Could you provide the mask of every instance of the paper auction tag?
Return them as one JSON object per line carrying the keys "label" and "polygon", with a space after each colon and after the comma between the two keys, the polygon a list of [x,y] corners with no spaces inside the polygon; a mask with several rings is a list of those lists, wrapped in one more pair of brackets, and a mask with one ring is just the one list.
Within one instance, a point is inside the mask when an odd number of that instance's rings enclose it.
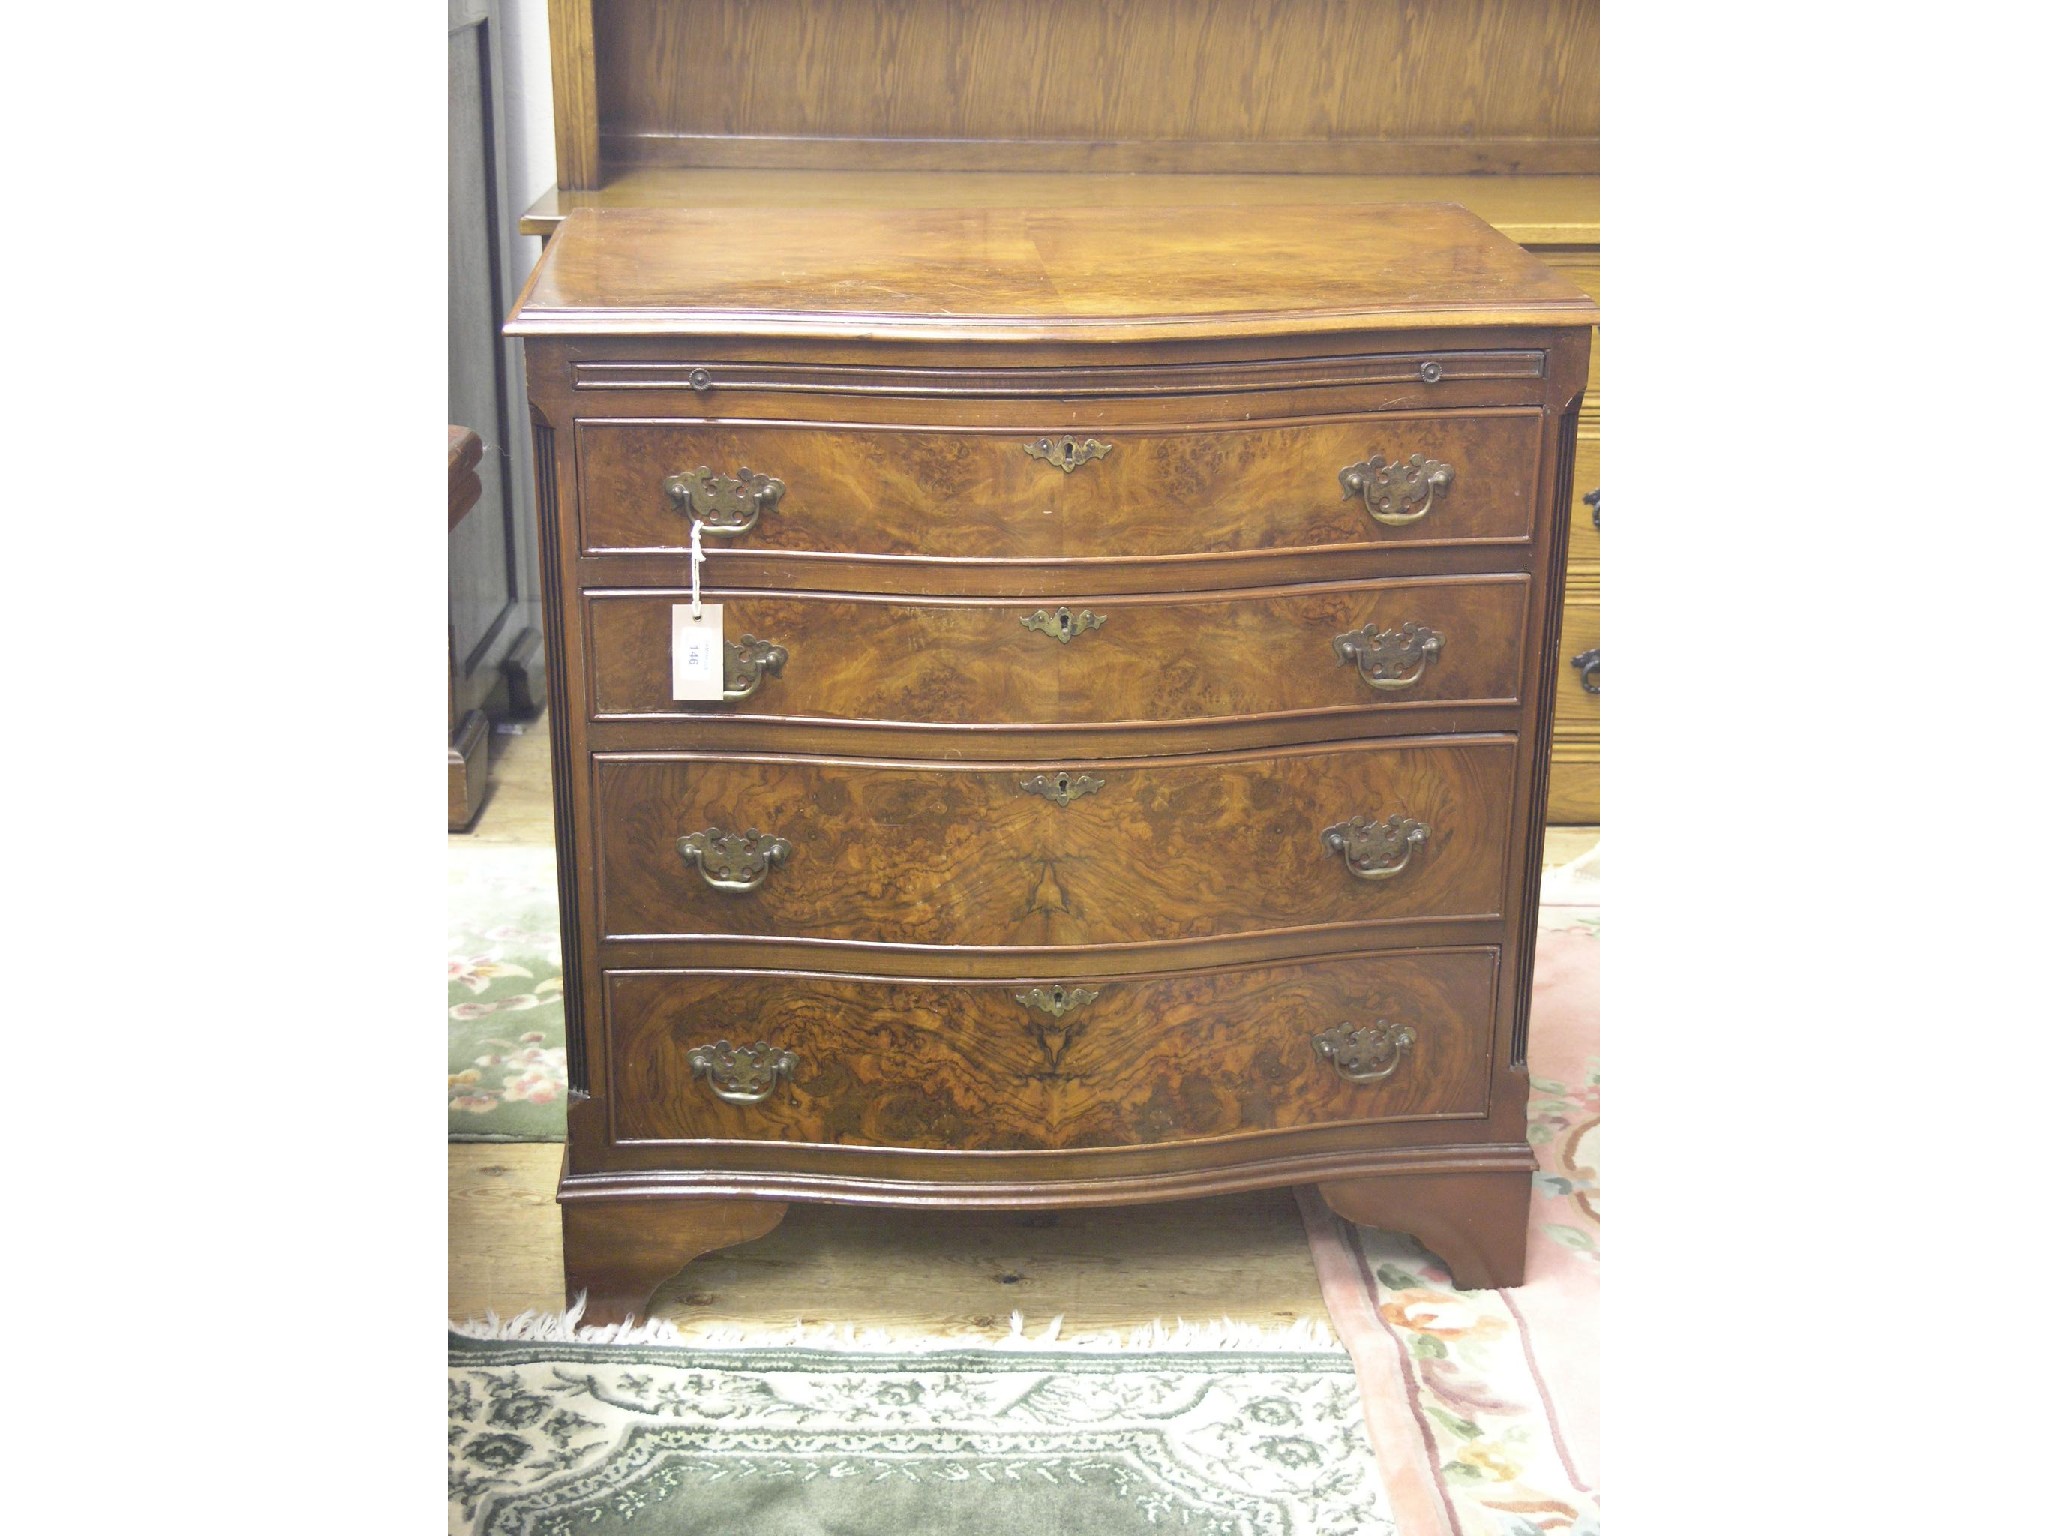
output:
{"label": "paper auction tag", "polygon": [[677,700],[720,700],[723,696],[723,614],[722,604],[703,604],[694,615],[690,604],[672,605],[672,697]]}

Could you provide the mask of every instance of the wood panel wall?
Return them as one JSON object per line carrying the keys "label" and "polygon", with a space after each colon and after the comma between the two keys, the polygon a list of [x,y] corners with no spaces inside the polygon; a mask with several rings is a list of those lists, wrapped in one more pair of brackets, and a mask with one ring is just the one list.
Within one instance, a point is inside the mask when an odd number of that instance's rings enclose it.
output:
{"label": "wood panel wall", "polygon": [[604,166],[663,165],[830,168],[1392,173],[1591,172],[1598,170],[1598,0],[913,0],[552,0],[557,56],[558,157],[563,188],[597,186]]}

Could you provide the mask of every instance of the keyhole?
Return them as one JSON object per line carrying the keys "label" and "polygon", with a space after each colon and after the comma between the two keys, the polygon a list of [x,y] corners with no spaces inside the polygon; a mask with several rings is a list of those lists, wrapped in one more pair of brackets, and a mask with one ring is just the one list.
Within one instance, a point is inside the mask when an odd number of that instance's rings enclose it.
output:
{"label": "keyhole", "polygon": [[1068,776],[1063,772],[1058,775],[1055,781],[1056,787],[1061,794],[1067,793],[1070,783]]}

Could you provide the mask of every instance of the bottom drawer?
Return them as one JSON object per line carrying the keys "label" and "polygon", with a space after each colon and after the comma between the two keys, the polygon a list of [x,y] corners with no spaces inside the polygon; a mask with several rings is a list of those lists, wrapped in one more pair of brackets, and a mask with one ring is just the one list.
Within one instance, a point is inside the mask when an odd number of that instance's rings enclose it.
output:
{"label": "bottom drawer", "polygon": [[734,971],[620,971],[606,974],[607,1086],[614,1138],[619,1144],[714,1140],[969,1150],[1041,1150],[1147,1146],[1337,1124],[1486,1116],[1498,951],[1486,949],[1394,953],[1064,982],[880,978]]}

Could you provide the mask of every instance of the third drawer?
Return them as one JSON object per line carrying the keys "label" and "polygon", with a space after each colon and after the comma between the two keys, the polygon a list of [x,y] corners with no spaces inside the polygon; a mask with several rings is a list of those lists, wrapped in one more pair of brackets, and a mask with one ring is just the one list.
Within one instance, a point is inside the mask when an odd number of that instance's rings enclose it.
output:
{"label": "third drawer", "polygon": [[1512,736],[1338,744],[1163,758],[1056,762],[911,762],[770,755],[600,754],[593,759],[600,933],[612,940],[721,936],[928,947],[1051,948],[1183,943],[1275,931],[1364,927],[1397,920],[1497,917],[1501,911],[1517,748]]}

